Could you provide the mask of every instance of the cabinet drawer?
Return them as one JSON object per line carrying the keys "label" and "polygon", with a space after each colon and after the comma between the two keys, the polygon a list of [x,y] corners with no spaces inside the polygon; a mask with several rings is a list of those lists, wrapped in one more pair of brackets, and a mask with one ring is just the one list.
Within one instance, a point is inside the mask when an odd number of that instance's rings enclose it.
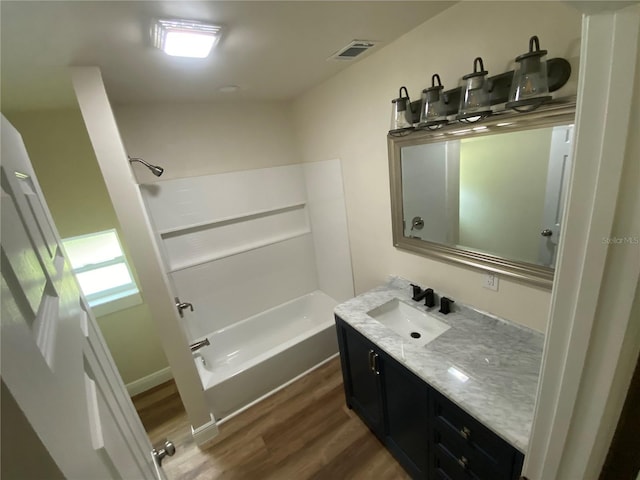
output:
{"label": "cabinet drawer", "polygon": [[434,450],[434,470],[436,478],[440,478],[448,480],[482,480],[474,472],[467,468],[462,467],[460,464],[461,459],[456,457],[443,444],[436,444]]}
{"label": "cabinet drawer", "polygon": [[438,393],[434,394],[435,422],[434,428],[454,451],[459,454],[473,457],[485,462],[494,470],[507,474],[507,478],[511,478],[514,464],[517,463],[517,456],[523,457],[516,449],[451,402]]}
{"label": "cabinet drawer", "polygon": [[486,457],[476,449],[471,447],[464,441],[448,433],[443,436],[441,428],[435,426],[433,435],[434,444],[447,451],[454,459],[461,469],[473,474],[474,478],[486,480],[509,480],[511,464],[502,467]]}

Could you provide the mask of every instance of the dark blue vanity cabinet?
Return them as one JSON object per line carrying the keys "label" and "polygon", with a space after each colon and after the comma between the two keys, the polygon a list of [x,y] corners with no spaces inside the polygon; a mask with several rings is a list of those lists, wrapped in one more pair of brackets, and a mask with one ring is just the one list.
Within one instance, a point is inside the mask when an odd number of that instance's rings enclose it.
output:
{"label": "dark blue vanity cabinet", "polygon": [[525,456],[450,401],[387,354],[355,329],[336,316],[336,322],[346,400],[348,406],[357,413],[413,478],[420,479],[475,480],[511,480],[518,479]]}
{"label": "dark blue vanity cabinet", "polygon": [[354,410],[386,446],[412,477],[424,479],[428,478],[429,458],[429,390],[427,384],[390,357],[365,337],[336,316],[338,337],[347,405]]}
{"label": "dark blue vanity cabinet", "polygon": [[346,371],[349,380],[344,382],[346,398],[348,407],[355,410],[371,430],[380,438],[384,436],[383,413],[381,398],[381,386],[379,370],[380,356],[379,349],[371,342],[353,329],[342,327],[338,327],[339,350],[346,353],[341,356],[343,375],[343,379]]}

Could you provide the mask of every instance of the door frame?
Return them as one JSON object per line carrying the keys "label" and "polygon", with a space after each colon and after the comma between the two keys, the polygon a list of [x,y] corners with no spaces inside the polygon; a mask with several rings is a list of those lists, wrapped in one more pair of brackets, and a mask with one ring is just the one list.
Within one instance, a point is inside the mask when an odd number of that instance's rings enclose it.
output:
{"label": "door frame", "polygon": [[631,317],[640,271],[638,248],[611,245],[608,240],[618,235],[637,233],[640,226],[640,198],[633,180],[622,175],[623,168],[633,171],[632,149],[638,150],[638,137],[629,125],[640,125],[639,115],[631,110],[631,99],[635,100],[636,112],[639,98],[634,89],[640,82],[640,72],[636,73],[640,11],[636,6],[614,12],[585,15],[583,19],[573,169],[553,290],[533,427],[523,473],[530,480],[573,478],[598,478],[618,419],[640,346],[640,320]]}

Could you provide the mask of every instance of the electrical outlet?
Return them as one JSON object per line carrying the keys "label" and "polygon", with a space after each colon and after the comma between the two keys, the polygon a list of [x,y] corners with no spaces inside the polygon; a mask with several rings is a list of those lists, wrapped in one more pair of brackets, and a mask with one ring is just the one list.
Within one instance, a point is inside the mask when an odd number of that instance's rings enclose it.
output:
{"label": "electrical outlet", "polygon": [[499,279],[496,275],[488,273],[487,273],[483,275],[482,285],[483,287],[494,291],[498,291]]}

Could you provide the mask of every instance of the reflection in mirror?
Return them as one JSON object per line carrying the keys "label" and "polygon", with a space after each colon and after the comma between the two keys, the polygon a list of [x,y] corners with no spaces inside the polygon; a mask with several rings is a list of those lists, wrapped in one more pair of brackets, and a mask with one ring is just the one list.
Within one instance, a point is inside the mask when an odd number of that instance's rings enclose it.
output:
{"label": "reflection in mirror", "polygon": [[474,126],[448,125],[439,130],[415,132],[406,137],[388,136],[394,245],[414,252],[511,276],[536,285],[550,288],[557,254],[563,209],[571,168],[571,146],[575,108],[574,103],[565,103],[531,114],[520,115],[505,113],[491,117]]}
{"label": "reflection in mirror", "polygon": [[[443,142],[402,147],[401,154],[404,236],[475,250],[525,262],[553,267],[555,261],[562,209],[563,192],[570,169],[570,157],[572,124],[492,135],[450,140]],[[416,229],[423,222],[425,228]]]}

